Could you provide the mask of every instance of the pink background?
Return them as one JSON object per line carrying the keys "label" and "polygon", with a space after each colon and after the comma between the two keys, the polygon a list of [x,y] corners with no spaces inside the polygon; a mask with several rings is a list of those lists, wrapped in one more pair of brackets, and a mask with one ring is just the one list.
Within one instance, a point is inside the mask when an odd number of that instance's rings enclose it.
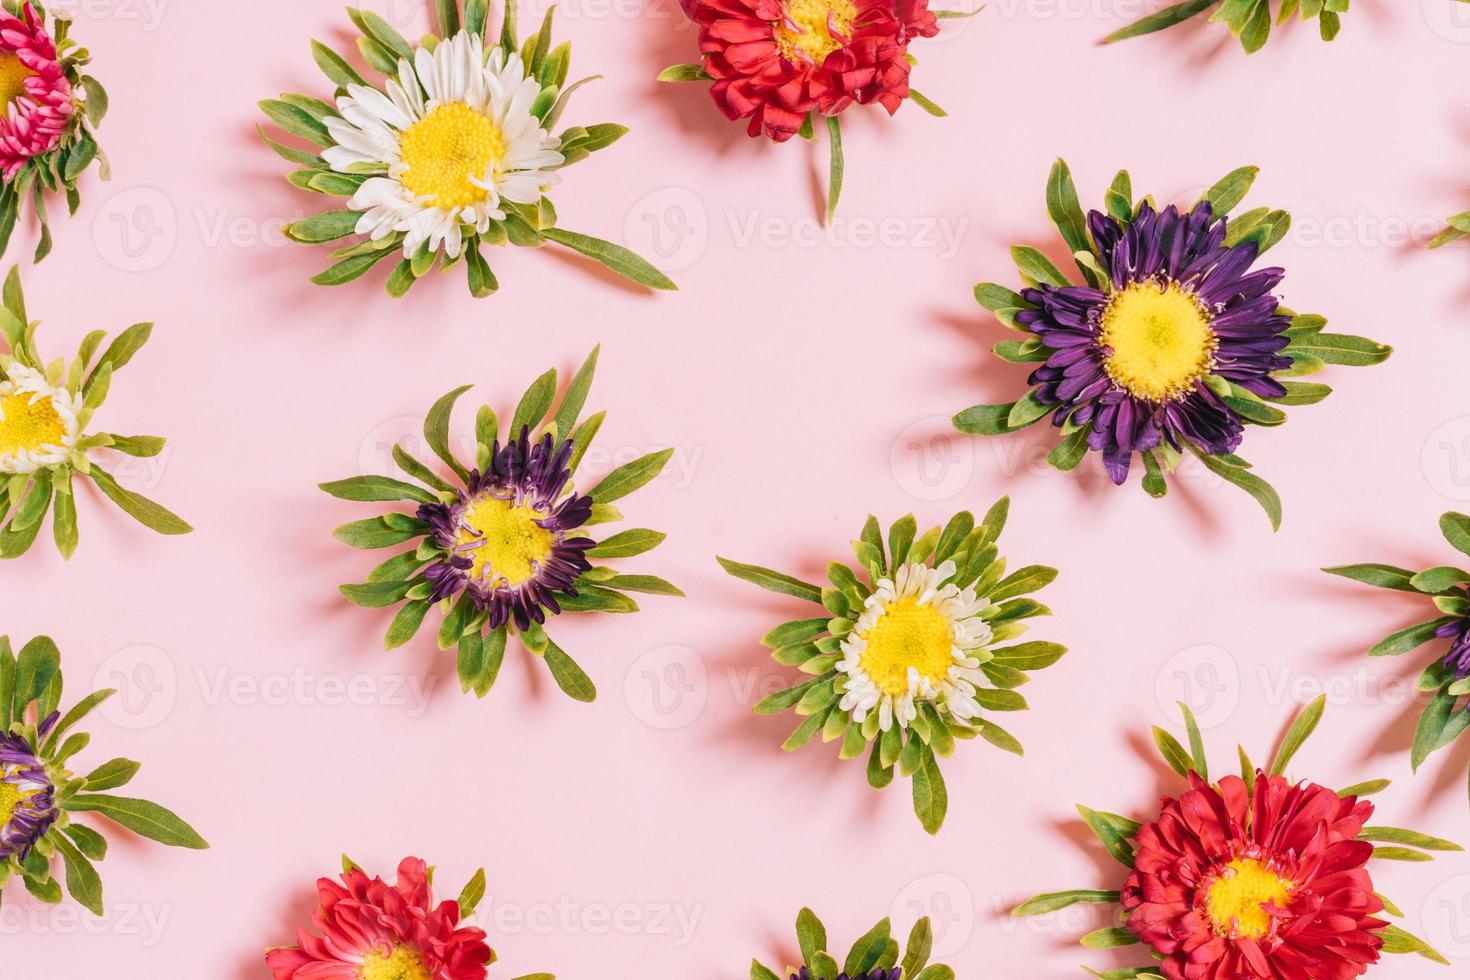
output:
{"label": "pink background", "polygon": [[[659,68],[694,58],[694,37],[665,0],[572,0],[558,31],[576,42],[574,72],[608,75],[579,94],[567,122],[624,121],[631,136],[570,173],[555,198],[566,227],[625,241],[672,270],[683,291],[658,297],[616,284],[575,257],[506,250],[491,257],[503,291],[473,302],[457,273],[391,303],[376,278],[333,292],[308,285],[326,255],[282,243],[279,226],[329,203],[294,191],[254,134],[256,100],[286,89],[324,94],[306,42],[348,39],[339,0],[76,0],[77,34],[92,46],[115,107],[102,132],[115,180],[87,179],[81,214],[56,226],[56,255],[26,278],[45,353],[71,355],[86,330],[156,319],[155,340],[119,378],[99,425],[171,438],[161,468],[128,468],[125,481],[176,508],[199,528],[186,539],[155,538],[86,493],[80,551],[68,566],[45,547],[5,569],[11,637],[51,633],[64,651],[71,701],[93,686],[122,685],[125,695],[95,718],[84,768],[121,754],[147,763],[131,790],[174,806],[214,843],[207,853],[176,852],[119,834],[104,868],[109,916],[99,924],[8,887],[0,920],[7,976],[263,978],[263,948],[289,942],[342,851],[385,874],[408,852],[435,862],[450,895],[482,863],[492,882],[483,920],[502,959],[492,976],[744,978],[750,958],[791,960],[795,911],[811,903],[844,944],[890,912],[903,933],[920,912],[934,914],[944,957],[965,977],[1054,978],[1143,960],[1076,948],[1076,936],[1108,922],[1090,913],[1019,924],[1002,912],[1038,890],[1117,886],[1121,877],[1079,827],[1074,801],[1143,817],[1168,780],[1146,742],[1150,724],[1177,725],[1176,699],[1194,702],[1222,770],[1242,740],[1262,759],[1298,704],[1326,689],[1333,704],[1295,770],[1332,786],[1390,775],[1380,819],[1470,841],[1465,741],[1410,778],[1407,750],[1418,708],[1406,689],[1428,657],[1368,663],[1359,652],[1389,630],[1429,617],[1427,604],[1321,576],[1318,565],[1373,559],[1423,567],[1455,558],[1434,529],[1440,512],[1470,504],[1470,410],[1463,401],[1468,253],[1420,248],[1444,216],[1470,206],[1470,119],[1462,92],[1470,23],[1450,0],[1359,1],[1333,47],[1293,28],[1248,60],[1218,31],[1200,27],[1107,49],[1094,42],[1141,11],[1131,0],[999,0],[917,52],[916,84],[952,117],[848,115],[849,180],[838,226],[823,239],[814,220],[823,148],[758,144],[718,117],[701,88],[654,85]],[[988,356],[1005,331],[969,298],[975,281],[1014,283],[1009,243],[1055,244],[1042,199],[1047,168],[1059,153],[1073,164],[1085,204],[1096,204],[1116,168],[1131,167],[1136,188],[1183,199],[1243,162],[1264,168],[1250,201],[1293,209],[1297,227],[1271,258],[1290,266],[1284,301],[1398,347],[1385,367],[1330,372],[1339,394],[1277,431],[1253,430],[1244,451],[1286,498],[1285,527],[1274,536],[1249,497],[1192,473],[1163,501],[1046,469],[1041,431],[989,443],[956,436],[946,418],[969,404],[1012,400],[1024,373]],[[601,445],[621,456],[673,445],[670,473],[625,503],[630,523],[668,530],[667,546],[624,567],[674,579],[689,599],[648,598],[639,616],[557,622],[556,636],[600,685],[594,706],[568,701],[516,648],[487,700],[464,699],[429,633],[392,655],[380,649],[388,614],[348,607],[334,587],[361,579],[378,558],[333,542],[331,528],[375,511],[317,493],[316,482],[374,470],[440,393],[465,382],[503,413],[548,364],[569,371],[596,342],[605,346],[591,406],[610,410]],[[1006,493],[1015,501],[1005,552],[1064,570],[1044,596],[1057,613],[1032,632],[1074,651],[1025,689],[1034,710],[1003,720],[1029,747],[1025,761],[970,743],[947,764],[950,819],[932,840],[914,821],[905,782],[880,795],[828,745],[787,757],[777,748],[793,721],[751,718],[750,703],[785,678],[755,641],[801,608],[723,576],[715,552],[818,576],[873,511],[887,521],[914,510],[926,526]],[[1378,865],[1378,883],[1463,970],[1470,961],[1470,860],[1458,855],[1431,865]],[[371,0],[410,37],[427,28],[426,2]],[[1394,959],[1380,977],[1448,976],[1426,962]]]}

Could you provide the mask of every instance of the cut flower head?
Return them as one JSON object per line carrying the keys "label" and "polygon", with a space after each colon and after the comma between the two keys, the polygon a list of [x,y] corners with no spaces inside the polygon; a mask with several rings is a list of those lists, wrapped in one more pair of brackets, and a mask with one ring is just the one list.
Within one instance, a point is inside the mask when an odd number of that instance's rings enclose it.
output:
{"label": "cut flower head", "polygon": [[[319,906],[312,920],[317,932],[297,929],[297,946],[269,949],[265,959],[276,980],[314,980],[318,978],[354,978],[358,980],[484,980],[496,958],[482,929],[465,925],[484,895],[487,881],[483,869],[477,871],[456,900],[436,901],[433,885],[434,869],[418,858],[406,858],[399,864],[396,881],[390,884],[379,877],[369,877],[357,864],[344,857],[340,882],[326,877],[317,880]],[[545,980],[555,980],[547,974],[537,974]]]}
{"label": "cut flower head", "polygon": [[64,15],[48,16],[42,2],[6,0],[0,6],[0,254],[6,250],[25,204],[31,205],[42,231],[33,259],[39,263],[52,249],[45,199],[48,193],[63,192],[70,214],[75,214],[81,200],[77,182],[92,163],[99,162],[102,179],[109,178],[109,168],[93,133],[108,110],[108,95],[98,81],[82,71],[90,62],[90,53],[69,36],[72,21]]}
{"label": "cut flower head", "polygon": [[8,637],[0,636],[0,889],[10,879],[19,878],[30,895],[49,905],[63,901],[63,884],[52,875],[54,858],[61,857],[67,894],[98,917],[105,914],[101,878],[94,864],[106,857],[108,842],[101,832],[75,820],[79,814],[92,814],[168,846],[203,849],[209,845],[184,821],[157,803],[109,794],[131,781],[141,764],[124,758],[111,759],[83,776],[70,771],[71,759],[90,745],[90,735],[72,730],[81,720],[115,692],[108,688],[88,695],[63,714],[59,709],[64,688],[59,651],[50,637],[37,637],[14,653]]}
{"label": "cut flower head", "polygon": [[103,349],[106,332],[98,330],[87,335],[69,367],[62,358],[47,363],[36,348],[36,323],[28,321],[18,271],[14,267],[4,284],[0,328],[7,349],[0,349],[0,558],[15,558],[29,551],[50,511],[57,550],[70,559],[78,544],[76,488],[88,480],[124,512],[156,532],[172,535],[190,532],[190,525],[158,504],[121,486],[91,455],[101,449],[136,457],[153,457],[163,451],[165,439],[155,436],[124,436],[111,433],[86,434],[87,427],[107,397],[114,373],[124,367],[151,336],[152,324],[140,323],[125,329]]}
{"label": "cut flower head", "polygon": [[1246,53],[1255,53],[1267,44],[1273,23],[1283,25],[1298,14],[1302,22],[1317,20],[1323,41],[1333,41],[1341,30],[1341,15],[1349,9],[1350,0],[1180,0],[1107,36],[1104,42],[1114,42],[1157,32],[1200,17],[1214,9],[1208,20],[1213,23],[1223,23],[1239,41]]}
{"label": "cut flower head", "polygon": [[[1418,677],[1417,690],[1432,696],[1421,715],[1412,746],[1411,763],[1416,772],[1432,753],[1450,745],[1470,727],[1470,703],[1464,699],[1470,694],[1470,572],[1459,566],[1437,566],[1417,572],[1388,564],[1368,563],[1325,568],[1326,572],[1377,587],[1409,593],[1432,602],[1439,616],[1395,631],[1367,650],[1369,656],[1400,656],[1441,640],[1448,642]],[[1442,535],[1462,556],[1470,556],[1470,516],[1450,511],[1439,518]]]}
{"label": "cut flower head", "polygon": [[794,752],[820,733],[824,742],[841,740],[841,759],[868,753],[868,780],[876,790],[888,786],[896,771],[912,779],[914,810],[929,833],[937,833],[947,813],[947,794],[937,759],[951,755],[956,740],[980,736],[999,747],[1021,755],[1020,742],[986,715],[1027,709],[1027,700],[1015,689],[1029,681],[1028,672],[1052,666],[1066,651],[1055,643],[1031,642],[1002,646],[1026,631],[1025,619],[1050,614],[1049,608],[1026,596],[1050,584],[1057,571],[1043,566],[1026,566],[1008,574],[996,543],[1008,515],[1009,499],[1002,499],[977,523],[966,511],[919,537],[913,515],[899,520],[889,530],[886,547],[877,519],[870,517],[854,547],[858,566],[830,563],[828,588],[761,567],[718,559],[729,574],[778,593],[810,601],[823,609],[826,615],[784,623],[762,639],[778,663],[799,669],[812,678],[764,699],[754,709],[758,715],[793,710],[804,719],[782,748]]}
{"label": "cut flower head", "polygon": [[927,916],[914,923],[904,946],[900,946],[888,918],[883,919],[856,942],[843,960],[839,961],[834,952],[829,952],[826,927],[810,908],[803,908],[798,915],[796,925],[798,943],[802,957],[802,966],[787,966],[780,974],[754,959],[751,964],[750,980],[954,980],[954,970],[944,964],[929,964],[934,939],[932,925]]}
{"label": "cut flower head", "polygon": [[1157,962],[1111,975],[1168,980],[1347,980],[1364,975],[1387,953],[1414,953],[1448,966],[1447,961],[1423,941],[1386,920],[1402,914],[1376,891],[1369,863],[1375,860],[1429,861],[1433,852],[1462,850],[1458,845],[1406,829],[1369,825],[1376,808],[1366,797],[1387,787],[1385,779],[1334,790],[1305,780],[1288,781],[1285,768],[1321,720],[1326,698],[1318,698],[1295,719],[1269,769],[1257,769],[1240,748],[1240,773],[1210,782],[1201,732],[1192,713],[1182,704],[1190,748],[1162,729],[1154,728],[1154,740],[1167,764],[1188,783],[1178,798],[1165,798],[1157,815],[1145,822],[1080,806],[1077,810],[1111,856],[1128,870],[1121,890],[1084,889],[1040,895],[1013,909],[1013,916],[1035,916],[1080,904],[1120,906],[1124,926],[1098,929],[1081,940],[1092,949],[1144,945]]}
{"label": "cut flower head", "polygon": [[1247,425],[1278,426],[1288,419],[1281,407],[1314,404],[1332,393],[1327,385],[1297,381],[1329,364],[1360,366],[1382,363],[1392,349],[1362,337],[1324,332],[1325,318],[1290,312],[1273,293],[1286,275],[1282,268],[1252,269],[1259,257],[1284,237],[1291,223],[1288,213],[1259,208],[1228,217],[1249,191],[1258,170],[1250,166],[1231,172],[1185,211],[1173,205],[1160,209],[1150,197],[1134,202],[1128,172],[1119,172],[1106,195],[1106,211],[1082,212],[1069,168],[1058,159],[1046,185],[1048,210],[1082,279],[1075,284],[1038,249],[1018,245],[1011,250],[1025,286],[1020,293],[990,282],[976,286],[977,301],[1028,338],[996,344],[995,354],[1012,363],[1035,364],[1025,396],[1012,403],[976,405],[954,416],[955,427],[970,434],[996,435],[1015,432],[1048,417],[1062,438],[1047,460],[1059,470],[1074,470],[1090,450],[1100,453],[1109,478],[1121,486],[1137,456],[1144,465],[1143,489],[1154,498],[1167,494],[1168,480],[1188,452],[1212,473],[1252,494],[1277,528],[1281,515],[1281,498],[1237,453]]}
{"label": "cut flower head", "polygon": [[457,648],[461,688],[483,698],[497,679],[508,636],[515,633],[532,653],[544,659],[558,685],[571,697],[590,702],[597,695],[591,678],[546,634],[549,620],[563,613],[636,612],[639,608],[628,592],[681,596],[680,589],[653,575],[624,575],[596,560],[631,557],[651,550],[665,539],[663,533],[639,528],[599,538],[596,526],[623,519],[614,503],[659,476],[673,451],[651,452],[617,468],[584,493],[575,487],[575,474],[604,418],[601,412],[579,421],[593,378],[598,353],[595,349],[571,381],[554,413],[558,374],[552,369],[537,379],[520,399],[503,438],[493,409],[482,405],[475,420],[475,465],[467,467],[450,447],[449,424],[453,406],[469,385],[447,393],[431,408],[424,425],[426,443],[452,474],[446,478],[396,445],[393,461],[414,483],[385,476],[362,476],[321,485],[323,490],[343,500],[418,503],[415,513],[394,512],[338,527],[334,536],[355,548],[385,548],[416,541],[415,547],[380,564],[363,584],[342,586],[341,591],[353,603],[368,607],[402,606],[387,630],[386,646],[392,650],[414,637],[432,605],[445,610],[438,634],[439,649]]}
{"label": "cut flower head", "polygon": [[824,120],[829,133],[831,159],[827,217],[830,222],[841,194],[844,166],[839,116],[851,106],[878,104],[892,116],[905,101],[912,100],[931,115],[944,116],[946,112],[909,85],[914,59],[908,48],[914,39],[938,36],[940,19],[973,16],[975,12],[930,11],[927,0],[680,0],[685,13],[698,28],[701,62],[668,67],[658,78],[667,82],[711,82],[710,93],[718,109],[731,121],[746,120],[748,135],[783,143],[795,136],[813,139],[816,119]]}
{"label": "cut flower head", "polygon": [[436,0],[439,31],[414,47],[378,14],[349,8],[363,59],[384,78],[372,83],[327,45],[313,41],[314,60],[337,88],[332,102],[292,93],[260,105],[280,129],[320,148],[320,153],[295,149],[261,135],[279,155],[300,167],[287,178],[297,188],[347,200],[344,208],[324,212],[287,226],[288,237],[310,245],[354,238],[333,253],[335,263],[312,281],[327,286],[351,282],[391,255],[400,258],[386,285],[391,295],[401,296],[438,264],[445,271],[463,261],[471,293],[484,297],[499,287],[481,248],[498,245],[537,246],[550,242],[573,249],[634,282],[657,289],[676,288],[668,278],[627,248],[558,227],[557,213],[547,195],[565,168],[616,142],[627,130],[616,124],[574,126],[552,135],[573,91],[592,78],[569,82],[570,43],[552,46],[552,9],[537,32],[517,41],[514,0],[508,0],[498,39],[489,32],[486,0]]}

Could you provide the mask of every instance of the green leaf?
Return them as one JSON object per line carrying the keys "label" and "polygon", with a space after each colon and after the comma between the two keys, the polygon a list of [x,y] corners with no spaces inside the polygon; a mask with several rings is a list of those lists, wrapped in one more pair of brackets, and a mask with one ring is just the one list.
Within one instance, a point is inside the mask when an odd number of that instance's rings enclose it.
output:
{"label": "green leaf", "polygon": [[511,420],[507,439],[517,439],[523,429],[529,430],[532,435],[550,410],[555,398],[557,384],[557,372],[553,368],[541,375],[531,384],[518,403]]}
{"label": "green leaf", "polygon": [[1446,617],[1415,625],[1395,632],[1386,637],[1367,651],[1368,656],[1388,656],[1399,655],[1415,649],[1437,638],[1437,632],[1440,627],[1454,621],[1452,617]]}
{"label": "green leaf", "polygon": [[1104,43],[1111,43],[1163,30],[1183,22],[1210,8],[1220,0],[1184,0],[1169,7],[1147,16],[1109,35],[1104,39]]}
{"label": "green leaf", "polygon": [[54,641],[48,636],[39,636],[26,643],[19,652],[13,689],[11,718],[16,721],[23,721],[26,707],[32,702],[41,698],[60,669],[60,653]]}
{"label": "green leaf", "polygon": [[1470,516],[1454,512],[1450,512],[1443,515],[1440,519],[1440,528],[1447,541],[1454,547],[1462,553],[1470,555]]}
{"label": "green leaf", "polygon": [[835,215],[842,189],[845,171],[845,160],[839,119],[837,115],[825,116],[829,139],[830,161],[826,213],[826,223],[830,226]]}
{"label": "green leaf", "polygon": [[1259,172],[1259,166],[1245,166],[1237,169],[1228,174],[1207,191],[1201,199],[1211,204],[1214,217],[1219,218],[1225,217],[1239,205],[1249,191]]}
{"label": "green leaf", "polygon": [[645,455],[613,470],[587,494],[598,503],[609,503],[630,494],[648,483],[659,475],[673,455],[673,448]]}
{"label": "green leaf", "polygon": [[454,37],[460,31],[459,0],[434,0],[437,21],[439,25],[439,36],[446,39]]}
{"label": "green leaf", "polygon": [[788,575],[758,566],[740,563],[717,556],[718,563],[731,575],[773,592],[821,604],[822,600],[822,592],[821,588]]}
{"label": "green leaf", "polygon": [[56,745],[64,735],[102,703],[117,692],[113,689],[101,689],[88,695],[66,712],[52,729],[42,747],[44,753],[49,752],[50,747]]}
{"label": "green leaf", "polygon": [[845,961],[844,970],[850,976],[862,976],[867,974],[878,962],[888,945],[891,933],[891,921],[885,917],[857,941],[850,951]]}
{"label": "green leaf", "polygon": [[166,808],[148,801],[97,794],[83,793],[75,796],[63,804],[65,809],[74,812],[96,812],[145,837],[166,845],[194,849],[206,849],[210,846],[194,829]]}
{"label": "green leaf", "polygon": [[48,840],[52,841],[65,862],[65,874],[67,890],[73,899],[97,916],[103,916],[102,887],[100,877],[91,862],[62,834],[48,835]]}
{"label": "green leaf", "polygon": [[126,513],[145,526],[162,534],[173,535],[188,533],[194,530],[189,524],[167,509],[143,496],[122,488],[111,475],[94,462],[88,475],[97,487]]}
{"label": "green leaf", "polygon": [[52,520],[54,541],[63,559],[70,559],[75,552],[79,542],[75,496],[70,489],[72,478],[69,472],[58,474],[58,480],[65,480],[65,486],[57,486],[54,496],[55,500]]}
{"label": "green leaf", "polygon": [[682,597],[686,594],[674,585],[659,577],[650,575],[617,575],[601,584],[612,589],[650,594]]}
{"label": "green leaf", "polygon": [[1393,348],[1362,337],[1338,334],[1316,333],[1309,337],[1297,340],[1290,347],[1290,352],[1307,354],[1330,364],[1353,366],[1367,366],[1383,363],[1391,354]]}
{"label": "green leaf", "polygon": [[939,117],[947,117],[948,113],[931,99],[911,87],[909,91],[910,98],[924,111],[932,116]]}
{"label": "green leaf", "polygon": [[1133,847],[1118,828],[1101,812],[1079,805],[1077,809],[1089,827],[1116,860],[1128,867],[1134,867],[1134,854]]}
{"label": "green leaf", "polygon": [[1323,568],[1322,571],[1376,587],[1407,592],[1414,592],[1418,591],[1411,582],[1415,574],[1409,570],[1386,564],[1367,563]]}
{"label": "green leaf", "polygon": [[600,345],[594,347],[574,376],[557,410],[554,421],[558,439],[569,438],[576,425],[577,420],[585,404],[594,376],[600,351]]}
{"label": "green leaf", "polygon": [[311,42],[313,59],[326,76],[338,86],[344,88],[350,85],[366,85],[365,79],[343,58],[333,50],[320,42],[314,40]]}
{"label": "green leaf", "polygon": [[307,244],[323,243],[338,240],[356,233],[357,226],[362,217],[361,212],[349,210],[338,210],[320,213],[285,226],[284,233],[294,241]]}
{"label": "green leaf", "polygon": [[554,679],[563,692],[579,702],[593,702],[596,697],[596,688],[591,680],[572,658],[553,642],[548,639],[544,659]]}
{"label": "green leaf", "polygon": [[402,606],[392,621],[385,636],[385,650],[393,650],[407,643],[418,631],[429,608],[429,600],[421,599],[411,601]]}
{"label": "green leaf", "polygon": [[1203,781],[1208,782],[1208,765],[1203,738],[1196,718],[1193,712],[1187,704],[1181,701],[1177,703],[1180,708],[1184,718],[1195,770]]}
{"label": "green leaf", "polygon": [[486,876],[483,868],[477,870],[461,891],[458,900],[461,916],[467,918],[473,915],[486,890]]}
{"label": "green leaf", "polygon": [[629,557],[644,553],[656,547],[666,539],[667,535],[661,532],[641,528],[625,530],[604,540],[585,553],[590,557],[601,558],[612,558]]}
{"label": "green leaf", "polygon": [[1208,454],[1187,442],[1189,449],[1212,472],[1249,493],[1260,505],[1266,513],[1275,531],[1279,529],[1281,518],[1281,503],[1279,495],[1269,483],[1245,469],[1230,464],[1218,456]]}
{"label": "green leaf", "polygon": [[382,250],[353,255],[338,262],[310,279],[314,284],[326,286],[340,286],[354,281],[362,277],[374,266],[397,251],[391,242]]}
{"label": "green leaf", "polygon": [[933,939],[932,923],[928,917],[924,915],[914,923],[905,945],[905,951],[901,968],[900,977],[915,977],[927,962],[932,951]]}
{"label": "green leaf", "polygon": [[1464,851],[1463,847],[1450,841],[1406,829],[1380,826],[1369,826],[1363,828],[1358,836],[1359,840],[1402,844],[1423,850],[1441,852],[1453,852]]}
{"label": "green leaf", "polygon": [[827,948],[827,935],[824,925],[810,908],[803,907],[798,914],[796,925],[797,937],[804,964],[810,966],[816,955]]}
{"label": "green leaf", "polygon": [[1011,248],[1011,255],[1023,277],[1032,283],[1062,286],[1068,285],[1069,281],[1051,262],[1046,256],[1034,247],[1017,245]]}
{"label": "green leaf", "polygon": [[1429,944],[1397,926],[1390,925],[1380,933],[1383,939],[1383,952],[1394,954],[1416,954],[1447,967],[1451,963]]}
{"label": "green leaf", "polygon": [[1103,949],[1116,948],[1136,944],[1141,941],[1136,935],[1126,928],[1120,927],[1113,927],[1095,930],[1082,937],[1080,941],[1084,947],[1095,949]]}
{"label": "green leaf", "polygon": [[84,777],[85,788],[90,791],[99,791],[118,788],[129,783],[141,767],[140,763],[124,758],[115,758],[103,764]]}
{"label": "green leaf", "polygon": [[619,275],[635,283],[659,290],[677,290],[676,284],[646,260],[624,247],[592,237],[558,228],[546,228],[541,230],[541,235],[547,239],[572,249],[598,262]]}
{"label": "green leaf", "polygon": [[1018,403],[1008,403],[995,405],[983,404],[974,406],[955,415],[952,420],[954,425],[958,430],[969,434],[986,435],[998,435],[1018,431],[1026,425],[1016,426],[1011,424],[1012,413]]}
{"label": "green leaf", "polygon": [[1269,770],[1269,775],[1278,776],[1283,774],[1291,760],[1304,743],[1314,732],[1321,720],[1326,704],[1326,698],[1324,694],[1311,702],[1298,716],[1293,722]]}
{"label": "green leaf", "polygon": [[367,475],[321,484],[319,488],[334,497],[345,500],[365,502],[410,500],[422,503],[436,503],[440,500],[436,495],[418,486],[388,477]]}
{"label": "green leaf", "polygon": [[[1059,157],[1055,161],[1048,178],[1046,193],[1048,213],[1071,253],[1092,253],[1092,246],[1087,229],[1086,219],[1082,211],[1071,172],[1065,161]],[[1096,275],[1084,266],[1078,265],[1084,276],[1091,283],[1096,284]]]}
{"label": "green leaf", "polygon": [[708,81],[713,80],[706,70],[703,64],[678,64],[662,70],[657,77],[657,81],[664,82],[685,82]]}
{"label": "green leaf", "polygon": [[1121,893],[1117,891],[1083,890],[1074,890],[1039,895],[1011,909],[1011,915],[1021,917],[1048,914],[1078,904],[1113,904],[1121,902]]}
{"label": "green leaf", "polygon": [[1456,709],[1457,698],[1443,690],[1438,692],[1421,715],[1414,738],[1411,753],[1411,766],[1416,772],[1430,754],[1448,745],[1470,725],[1470,712]]}
{"label": "green leaf", "polygon": [[258,103],[260,107],[271,120],[288,133],[323,147],[331,146],[335,143],[325,125],[308,111],[284,101],[278,100],[264,100]]}
{"label": "green leaf", "polygon": [[1153,726],[1152,731],[1154,741],[1165,761],[1181,776],[1187,777],[1194,768],[1193,760],[1176,739],[1170,734],[1157,726]]}
{"label": "green leaf", "polygon": [[928,746],[923,746],[918,768],[913,773],[912,780],[914,809],[924,829],[932,835],[937,834],[943,823],[947,812],[948,802],[946,786],[933,752]]}
{"label": "green leaf", "polygon": [[473,385],[463,385],[446,393],[437,400],[426,415],[423,430],[426,441],[432,451],[462,480],[468,480],[469,472],[451,451],[449,444],[449,425],[455,403]]}

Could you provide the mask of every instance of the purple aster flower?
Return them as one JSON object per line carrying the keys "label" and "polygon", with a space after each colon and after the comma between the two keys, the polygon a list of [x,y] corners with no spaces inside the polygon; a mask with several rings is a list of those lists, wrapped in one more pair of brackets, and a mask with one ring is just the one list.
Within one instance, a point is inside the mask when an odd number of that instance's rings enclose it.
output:
{"label": "purple aster flower", "polygon": [[1290,324],[1272,292],[1285,275],[1279,267],[1249,271],[1259,252],[1254,241],[1226,246],[1227,219],[1215,219],[1210,203],[1202,201],[1185,215],[1172,205],[1159,213],[1145,202],[1127,225],[1097,210],[1089,213],[1088,224],[1109,288],[1042,284],[1021,294],[1035,308],[1017,312],[1015,321],[1035,334],[1046,348],[1047,361],[1030,376],[1039,402],[1055,406],[1053,424],[1091,425],[1087,446],[1102,453],[1110,477],[1118,484],[1125,482],[1133,453],[1155,449],[1165,441],[1178,452],[1186,441],[1210,456],[1235,452],[1242,438],[1242,419],[1205,381],[1212,374],[1266,399],[1285,395],[1285,388],[1269,375],[1293,363],[1281,353],[1291,342],[1285,333]]}
{"label": "purple aster flower", "polygon": [[569,491],[572,441],[555,442],[549,433],[532,445],[527,427],[523,427],[517,439],[505,445],[494,442],[486,471],[474,470],[454,504],[424,504],[417,515],[430,525],[433,540],[447,555],[424,572],[433,586],[430,600],[437,601],[465,590],[477,607],[488,612],[488,629],[496,629],[513,619],[519,631],[545,621],[546,611],[559,614],[558,594],[577,595],[574,583],[591,566],[585,554],[596,542],[585,536],[570,536],[591,518],[592,498]]}
{"label": "purple aster flower", "polygon": [[[54,797],[55,788],[47,774],[44,765],[26,741],[17,734],[0,734],[0,863],[14,855],[24,862],[37,842],[50,830],[58,815]],[[52,715],[43,727],[48,730],[55,722],[56,716]]]}
{"label": "purple aster flower", "polygon": [[1470,618],[1459,618],[1443,625],[1436,632],[1436,636],[1443,638],[1453,638],[1450,647],[1442,662],[1445,667],[1453,669],[1455,681],[1470,676]]}

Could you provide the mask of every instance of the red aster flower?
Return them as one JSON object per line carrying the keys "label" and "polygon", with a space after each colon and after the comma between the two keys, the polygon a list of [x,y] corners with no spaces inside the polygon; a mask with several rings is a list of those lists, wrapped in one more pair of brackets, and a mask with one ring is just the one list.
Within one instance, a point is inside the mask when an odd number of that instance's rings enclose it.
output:
{"label": "red aster flower", "polygon": [[71,83],[66,76],[54,42],[31,4],[26,2],[21,10],[22,18],[0,9],[0,171],[8,181],[32,158],[50,152],[60,144],[75,114]]}
{"label": "red aster flower", "polygon": [[424,861],[410,857],[399,864],[397,884],[390,885],[355,868],[342,875],[342,884],[323,877],[318,883],[321,905],[312,918],[321,936],[298,930],[298,948],[274,949],[266,955],[275,980],[486,980],[488,964],[495,958],[481,929],[459,927],[460,909],[457,901],[446,901],[435,907]]}
{"label": "red aster flower", "polygon": [[937,21],[925,0],[682,0],[686,13],[700,26],[700,48],[707,73],[716,80],[710,94],[729,119],[749,119],[748,135],[764,133],[779,143],[796,134],[808,113],[815,109],[826,115],[836,115],[853,103],[880,103],[892,114],[909,95],[907,49],[913,36],[931,37],[938,33]]}
{"label": "red aster flower", "polygon": [[1384,908],[1365,867],[1374,845],[1356,839],[1373,811],[1373,805],[1308,782],[1293,786],[1281,777],[1258,773],[1252,795],[1241,778],[1231,775],[1212,787],[1191,772],[1190,789],[1178,800],[1166,799],[1159,820],[1139,830],[1134,871],[1121,895],[1129,929],[1164,959],[1159,969],[1170,980],[1346,980],[1362,975],[1379,957],[1387,922],[1373,917]]}

